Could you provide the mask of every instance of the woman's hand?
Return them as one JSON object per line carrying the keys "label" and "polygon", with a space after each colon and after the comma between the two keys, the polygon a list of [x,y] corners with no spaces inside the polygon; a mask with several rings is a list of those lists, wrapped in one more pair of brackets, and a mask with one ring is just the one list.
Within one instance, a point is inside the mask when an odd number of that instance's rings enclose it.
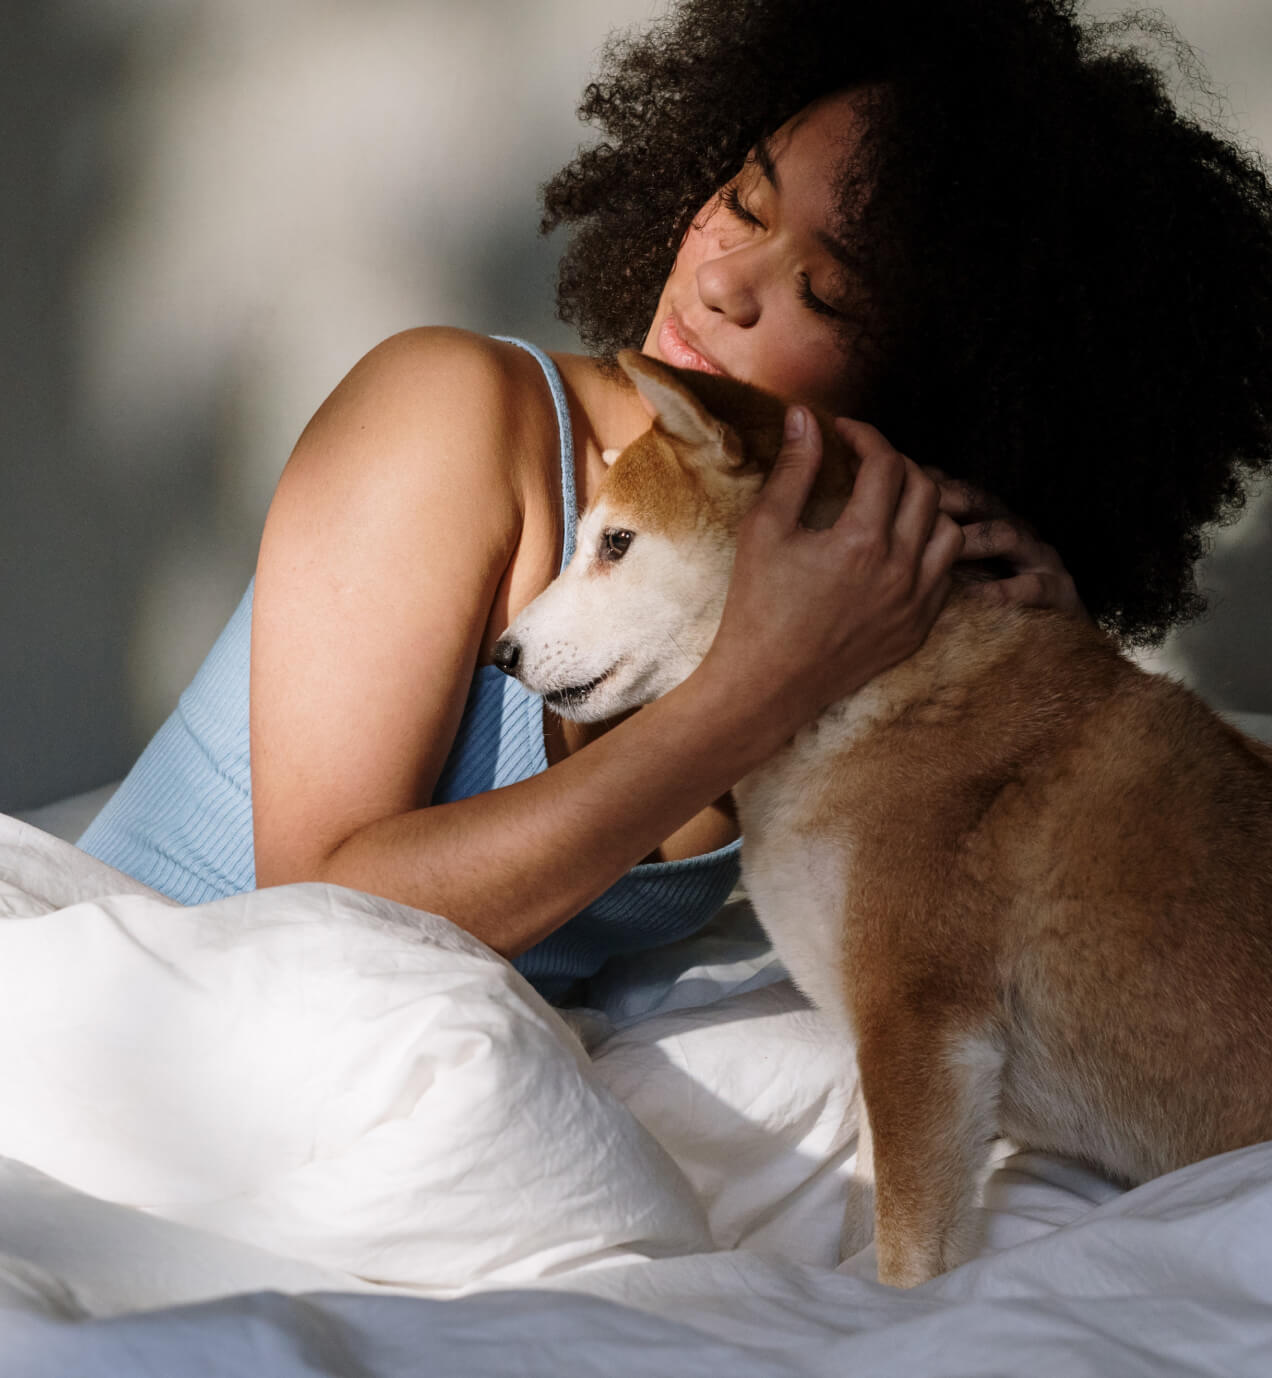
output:
{"label": "woman's hand", "polygon": [[936,483],[940,494],[940,509],[962,526],[964,541],[962,560],[998,559],[1006,563],[1012,571],[1008,576],[971,585],[971,591],[986,601],[1040,608],[1051,608],[1088,617],[1073,580],[1055,549],[1042,541],[1027,523],[1011,515],[999,501],[969,484],[953,479],[934,467],[924,470]]}
{"label": "woman's hand", "polygon": [[719,630],[706,660],[745,680],[746,690],[784,719],[785,735],[920,647],[949,593],[950,571],[964,544],[960,525],[941,511],[938,485],[868,424],[840,418],[836,433],[861,460],[852,495],[834,525],[824,530],[808,530],[799,523],[821,460],[821,435],[805,408],[792,407],[787,415],[786,441],[760,496],[740,526],[735,566]]}

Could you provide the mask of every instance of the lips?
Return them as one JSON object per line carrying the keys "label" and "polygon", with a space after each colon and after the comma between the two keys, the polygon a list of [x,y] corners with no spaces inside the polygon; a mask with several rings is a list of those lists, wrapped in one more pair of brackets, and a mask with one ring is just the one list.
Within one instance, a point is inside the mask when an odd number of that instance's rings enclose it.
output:
{"label": "lips", "polygon": [[692,369],[710,374],[723,375],[725,371],[712,360],[702,353],[686,336],[674,312],[670,312],[665,318],[659,330],[657,342],[659,351],[665,361],[675,366]]}

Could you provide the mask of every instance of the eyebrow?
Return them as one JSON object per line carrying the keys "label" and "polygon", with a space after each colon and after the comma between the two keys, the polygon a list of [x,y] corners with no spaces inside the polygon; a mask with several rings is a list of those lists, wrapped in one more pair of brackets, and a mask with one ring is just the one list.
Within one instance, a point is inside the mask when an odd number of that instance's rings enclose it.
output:
{"label": "eyebrow", "polygon": [[[852,248],[847,242],[824,230],[819,229],[815,232],[819,242],[841,266],[848,268],[856,266],[856,256]],[[780,192],[780,182],[776,166],[767,136],[757,141],[752,155],[762,174],[777,192]]]}
{"label": "eyebrow", "polygon": [[764,176],[776,190],[780,191],[780,185],[776,167],[769,145],[768,137],[759,140],[754,147],[754,158]]}

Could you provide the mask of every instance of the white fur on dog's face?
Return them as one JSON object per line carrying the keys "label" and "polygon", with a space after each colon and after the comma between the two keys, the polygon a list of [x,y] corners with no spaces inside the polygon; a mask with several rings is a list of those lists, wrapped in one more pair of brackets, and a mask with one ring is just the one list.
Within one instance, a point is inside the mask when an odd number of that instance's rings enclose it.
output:
{"label": "white fur on dog's face", "polygon": [[[739,434],[707,408],[698,395],[704,379],[625,350],[618,358],[655,418],[654,425],[620,454],[604,453],[611,468],[580,525],[573,558],[554,582],[519,614],[503,635],[497,661],[561,716],[580,721],[600,721],[655,699],[681,683],[702,661],[718,629],[733,565],[738,524],[762,486],[761,466],[745,458]],[[747,414],[749,437],[761,426],[773,453],[781,430],[781,403],[730,383],[715,404]]]}
{"label": "white fur on dog's face", "polygon": [[[540,694],[559,716],[581,721],[600,721],[661,696],[686,678],[704,657],[718,627],[733,561],[733,543],[724,532],[705,526],[669,535],[630,512],[615,510],[602,493],[581,521],[574,556],[562,574],[514,620],[502,639],[515,640],[519,648],[517,676],[527,689]],[[612,552],[622,541],[606,533],[630,533],[630,543],[619,559]]]}

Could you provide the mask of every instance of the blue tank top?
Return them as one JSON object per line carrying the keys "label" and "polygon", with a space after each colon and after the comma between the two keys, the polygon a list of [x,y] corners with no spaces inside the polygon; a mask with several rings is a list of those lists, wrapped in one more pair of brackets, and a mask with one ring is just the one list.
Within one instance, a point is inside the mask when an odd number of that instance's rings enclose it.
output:
{"label": "blue tank top", "polygon": [[[177,706],[79,842],[80,848],[184,904],[195,904],[250,890],[255,886],[249,747],[249,670],[252,583]],[[514,964],[549,1000],[566,997],[575,983],[594,974],[609,957],[675,941],[695,933],[723,903],[739,878],[739,840],[713,852],[684,860],[638,865],[568,922],[516,959]],[[542,701],[490,664],[476,670],[456,737],[433,794],[432,802],[450,802],[522,780],[547,769]],[[542,351],[522,340],[509,340],[538,359],[550,386],[559,429],[564,539],[560,569],[572,558],[577,520],[572,434],[565,392],[555,365]]]}

